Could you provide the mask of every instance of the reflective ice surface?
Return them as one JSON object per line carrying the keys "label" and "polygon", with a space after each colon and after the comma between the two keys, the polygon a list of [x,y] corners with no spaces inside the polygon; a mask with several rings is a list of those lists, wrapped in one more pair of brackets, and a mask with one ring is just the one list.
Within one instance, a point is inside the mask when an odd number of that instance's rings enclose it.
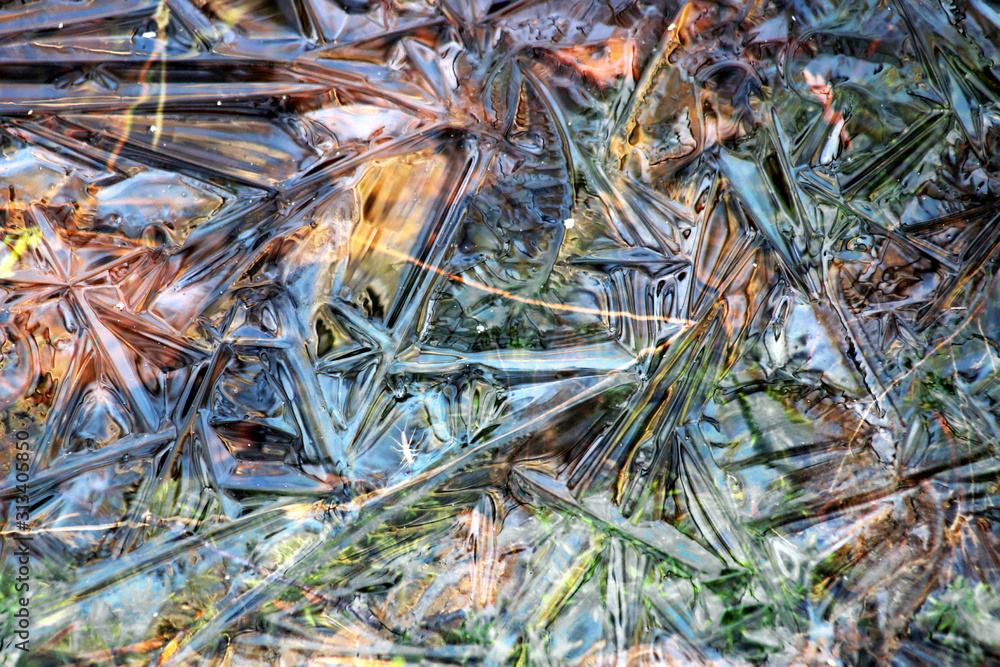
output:
{"label": "reflective ice surface", "polygon": [[[0,580],[0,656],[7,664],[236,665],[346,664],[693,665],[987,664],[1000,661],[1000,463],[997,459],[1000,337],[1000,10],[988,0],[789,1],[490,0],[38,0],[0,2],[0,412],[0,513],[4,534]],[[13,647],[17,537],[31,538],[31,653]],[[17,488],[17,442],[31,443],[27,491]],[[29,496],[29,522],[15,521],[20,495]]]}

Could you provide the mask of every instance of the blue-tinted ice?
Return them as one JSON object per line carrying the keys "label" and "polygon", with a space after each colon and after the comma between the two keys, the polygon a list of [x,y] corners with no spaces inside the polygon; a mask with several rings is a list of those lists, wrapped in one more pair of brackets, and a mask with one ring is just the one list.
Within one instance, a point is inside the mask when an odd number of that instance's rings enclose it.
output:
{"label": "blue-tinted ice", "polygon": [[[0,662],[12,665],[868,665],[994,664],[1000,661],[1000,380],[1000,9],[986,0],[723,1],[555,0],[30,0],[0,2],[0,528]],[[17,587],[22,544],[30,544],[28,592]],[[30,611],[30,646],[17,631],[23,596]]]}

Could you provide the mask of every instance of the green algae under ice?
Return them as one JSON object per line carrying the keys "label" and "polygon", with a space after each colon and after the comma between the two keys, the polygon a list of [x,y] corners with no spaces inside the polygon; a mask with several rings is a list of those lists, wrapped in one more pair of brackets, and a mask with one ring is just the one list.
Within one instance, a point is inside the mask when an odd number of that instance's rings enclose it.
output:
{"label": "green algae under ice", "polygon": [[0,665],[41,666],[487,665],[613,667],[648,665],[980,665],[1000,663],[1000,120],[1000,10],[989,0],[690,0],[682,3],[624,0],[2,0],[0,13]]}

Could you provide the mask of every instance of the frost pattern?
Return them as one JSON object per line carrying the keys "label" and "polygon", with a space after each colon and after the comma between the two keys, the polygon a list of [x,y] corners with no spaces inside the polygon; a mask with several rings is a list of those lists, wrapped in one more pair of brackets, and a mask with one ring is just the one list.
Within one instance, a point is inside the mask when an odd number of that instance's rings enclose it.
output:
{"label": "frost pattern", "polygon": [[984,0],[938,4],[929,0],[749,2],[608,0],[35,0],[0,3],[0,432],[0,518],[3,528],[0,637],[12,632],[17,497],[15,433],[29,434],[32,555],[32,653],[0,645],[5,664],[252,665],[304,664],[663,665],[987,664],[1000,661],[999,439],[1000,13]]}

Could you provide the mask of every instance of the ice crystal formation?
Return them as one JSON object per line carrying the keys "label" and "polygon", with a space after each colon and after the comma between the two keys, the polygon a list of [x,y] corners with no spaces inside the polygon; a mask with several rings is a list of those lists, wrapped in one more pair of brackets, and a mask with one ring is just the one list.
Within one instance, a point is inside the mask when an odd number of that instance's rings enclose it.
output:
{"label": "ice crystal formation", "polygon": [[[997,458],[1000,349],[1000,11],[989,0],[686,0],[10,0],[0,3],[0,658],[9,665],[875,665],[997,664],[1000,660],[1000,462]],[[16,542],[30,536],[30,652],[17,649]]]}

